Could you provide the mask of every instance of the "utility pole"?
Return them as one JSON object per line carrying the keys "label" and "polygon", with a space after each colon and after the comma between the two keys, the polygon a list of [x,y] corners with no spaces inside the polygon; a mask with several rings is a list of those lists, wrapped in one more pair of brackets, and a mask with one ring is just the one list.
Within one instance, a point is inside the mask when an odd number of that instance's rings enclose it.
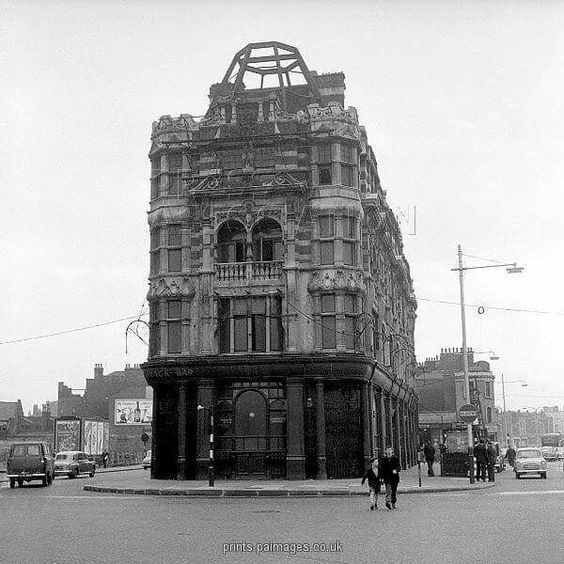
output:
{"label": "utility pole", "polygon": [[[462,257],[462,249],[460,243],[458,246],[458,268],[450,269],[453,271],[458,271],[459,275],[460,297],[461,313],[463,360],[464,369],[465,393],[469,404],[470,402],[470,395],[469,374],[467,352],[466,322],[465,315],[464,292],[464,280],[463,276],[464,270],[505,267],[508,273],[521,273],[524,267],[518,267],[516,263],[497,264],[484,266],[464,267]],[[470,484],[475,482],[474,473],[473,439],[472,430],[472,423],[468,423],[467,427],[469,444],[468,448]]]}
{"label": "utility pole", "polygon": [[[464,283],[463,276],[464,276],[461,245],[458,245],[458,253],[460,297],[461,313],[462,335],[463,362],[464,370],[464,376],[465,392],[467,403],[470,403],[470,395],[469,374],[467,352],[467,347],[466,324],[464,298]],[[469,479],[471,484],[475,483],[474,468],[472,422],[467,424],[468,447],[469,467]]]}

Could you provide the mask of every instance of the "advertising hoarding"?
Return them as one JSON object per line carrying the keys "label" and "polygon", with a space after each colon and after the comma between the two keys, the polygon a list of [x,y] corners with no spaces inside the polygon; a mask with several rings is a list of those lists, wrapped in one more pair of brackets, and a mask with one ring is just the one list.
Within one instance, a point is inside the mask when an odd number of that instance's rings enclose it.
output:
{"label": "advertising hoarding", "polygon": [[101,455],[103,451],[108,449],[108,445],[106,439],[107,433],[107,429],[109,426],[109,422],[100,421],[84,420],[83,425],[83,446],[82,450],[88,455]]}
{"label": "advertising hoarding", "polygon": [[54,448],[55,452],[66,451],[80,450],[81,442],[81,419],[57,419],[55,422],[55,435]]}
{"label": "advertising hoarding", "polygon": [[117,425],[146,425],[150,424],[152,420],[153,400],[139,399],[115,399],[114,422]]}

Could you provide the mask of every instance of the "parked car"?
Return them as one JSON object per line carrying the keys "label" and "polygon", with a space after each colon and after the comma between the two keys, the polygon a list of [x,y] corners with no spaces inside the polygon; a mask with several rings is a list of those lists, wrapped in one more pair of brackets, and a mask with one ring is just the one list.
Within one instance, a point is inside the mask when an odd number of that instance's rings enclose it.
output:
{"label": "parked car", "polygon": [[146,455],[142,462],[143,469],[147,469],[151,467],[151,465],[152,449],[148,450]]}
{"label": "parked car", "polygon": [[44,443],[34,442],[28,443],[18,443],[12,444],[10,450],[7,461],[7,470],[6,475],[9,480],[10,487],[14,489],[16,481],[21,488],[24,482],[28,482],[34,480],[41,480],[44,487],[50,485],[54,477],[54,461],[50,446]]}
{"label": "parked car", "polygon": [[542,455],[546,461],[557,461],[559,458],[558,452],[555,447],[544,446],[546,447],[541,447],[541,451]]}
{"label": "parked car", "polygon": [[88,474],[92,478],[95,474],[96,468],[95,462],[89,459],[85,453],[81,451],[62,451],[57,454],[55,460],[55,476],[66,475],[70,478],[75,478],[82,474]]}
{"label": "parked car", "polygon": [[539,474],[540,477],[546,479],[547,475],[547,462],[543,456],[540,448],[535,448],[530,447],[526,448],[518,448],[516,451],[516,455],[514,467],[515,475],[517,479],[520,479],[522,475],[531,474]]}

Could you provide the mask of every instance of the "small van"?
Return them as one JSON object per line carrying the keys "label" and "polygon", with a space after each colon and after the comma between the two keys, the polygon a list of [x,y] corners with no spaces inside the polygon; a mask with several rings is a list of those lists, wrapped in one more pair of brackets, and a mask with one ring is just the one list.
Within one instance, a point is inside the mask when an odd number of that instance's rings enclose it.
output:
{"label": "small van", "polygon": [[41,480],[44,487],[50,485],[54,477],[54,460],[50,446],[44,443],[32,442],[26,443],[18,443],[12,444],[10,450],[7,461],[7,469],[6,476],[9,480],[11,488],[14,488],[16,481],[21,488],[24,482],[29,482],[33,480]]}

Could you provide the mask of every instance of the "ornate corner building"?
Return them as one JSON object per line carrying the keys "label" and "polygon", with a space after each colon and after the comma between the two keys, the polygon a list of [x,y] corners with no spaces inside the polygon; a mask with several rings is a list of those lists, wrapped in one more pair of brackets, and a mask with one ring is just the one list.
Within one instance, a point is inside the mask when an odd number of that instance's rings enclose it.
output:
{"label": "ornate corner building", "polygon": [[372,453],[392,444],[406,467],[415,463],[417,424],[417,397],[414,392],[415,360],[413,342],[416,302],[398,224],[380,185],[375,157],[354,107],[344,108],[345,77],[341,72],[320,75],[308,69],[297,48],[276,42],[250,44],[236,54],[221,83],[210,86],[210,105],[204,118],[163,116],[153,124],[151,140],[150,263],[150,356],[142,368],[154,392],[152,477],[188,479],[207,477],[212,429],[215,475],[233,478],[335,478],[360,476]]}

